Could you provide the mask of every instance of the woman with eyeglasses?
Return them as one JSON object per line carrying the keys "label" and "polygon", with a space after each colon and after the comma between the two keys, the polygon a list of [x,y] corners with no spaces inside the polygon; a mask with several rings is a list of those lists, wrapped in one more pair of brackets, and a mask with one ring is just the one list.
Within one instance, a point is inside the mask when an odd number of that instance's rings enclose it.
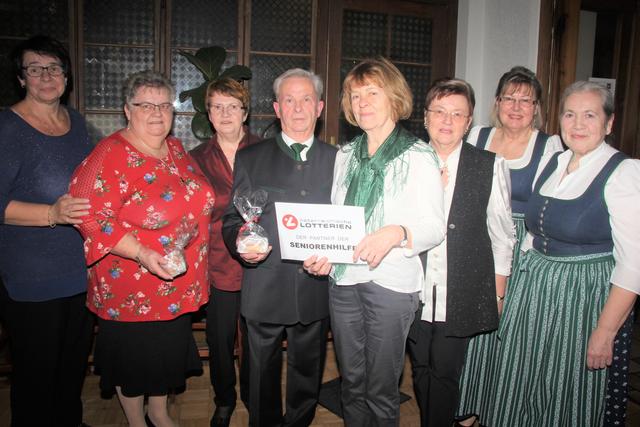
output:
{"label": "woman with eyeglasses", "polygon": [[211,426],[228,426],[236,404],[236,374],[234,358],[235,345],[239,322],[241,333],[240,390],[241,398],[247,408],[249,407],[249,357],[245,322],[240,317],[240,291],[242,279],[242,265],[231,256],[222,239],[222,216],[232,196],[233,172],[235,155],[238,150],[259,141],[258,137],[250,133],[248,127],[243,124],[247,120],[250,101],[249,91],[240,83],[228,77],[211,82],[206,91],[207,108],[209,120],[216,132],[207,143],[199,145],[190,153],[214,189],[216,198],[210,222],[211,228],[209,247],[209,275],[211,298],[206,310],[206,335],[209,346],[210,378],[214,391],[215,412],[211,421]]}
{"label": "woman with eyeglasses", "polygon": [[425,281],[421,293],[422,307],[418,311],[410,330],[407,343],[411,361],[415,394],[420,411],[421,426],[452,426],[458,401],[459,378],[470,337],[497,329],[501,300],[511,268],[512,255],[515,242],[514,228],[511,216],[509,171],[504,159],[492,153],[463,143],[463,138],[471,123],[475,101],[474,91],[466,81],[455,79],[442,79],[434,82],[426,95],[424,121],[430,144],[437,154],[440,164],[447,232],[444,242],[426,253]]}
{"label": "woman with eyeglasses", "polygon": [[201,371],[201,364],[191,329],[191,314],[207,302],[209,293],[207,279],[209,220],[214,201],[212,190],[204,177],[197,173],[179,140],[169,135],[173,118],[174,88],[170,81],[158,73],[143,71],[131,75],[126,82],[124,112],[128,121],[127,127],[103,139],[74,173],[70,187],[71,194],[89,199],[91,207],[79,228],[85,240],[85,255],[90,274],[87,305],[98,317],[98,331],[94,356],[96,372],[101,375],[100,386],[104,393],[116,391],[130,426],[145,426],[144,399],[148,396],[148,421],[157,426],[174,426],[167,410],[167,396],[170,391],[182,389],[188,376]]}
{"label": "woman with eyeglasses", "polygon": [[[564,150],[558,136],[550,136],[539,130],[542,125],[541,105],[542,87],[534,73],[524,67],[516,66],[501,76],[495,95],[495,100],[492,112],[493,127],[475,126],[469,133],[466,141],[478,148],[490,151],[505,159],[510,171],[512,216],[516,227],[517,242],[514,249],[512,272],[504,292],[498,295],[498,303],[502,306],[509,294],[508,289],[519,271],[520,245],[526,233],[524,221],[524,207],[531,194],[533,181],[552,153]],[[486,412],[486,394],[491,392],[491,388],[487,381],[487,370],[494,359],[497,343],[495,333],[480,334],[471,340],[460,383],[460,406],[457,412],[461,425],[472,425],[476,415]]]}
{"label": "woman with eyeglasses", "polygon": [[[631,159],[604,142],[613,125],[613,95],[604,86],[593,82],[579,81],[565,89],[560,102],[560,125],[562,137],[568,148],[566,152],[554,154],[537,178],[525,209],[525,219],[529,235],[523,244],[520,269],[506,305],[498,332],[500,343],[492,373],[495,379],[488,414],[481,414],[480,423],[496,427],[519,425],[535,426],[564,425],[587,426],[624,425],[624,417],[616,420],[608,419],[607,401],[620,396],[607,396],[608,366],[629,355],[615,353],[614,341],[618,331],[631,336],[630,314],[640,288],[640,273],[637,262],[640,257],[640,160]],[[626,390],[615,390],[624,396]]]}
{"label": "woman with eyeglasses", "polygon": [[73,171],[91,149],[85,122],[78,112],[63,104],[61,100],[71,89],[72,77],[68,52],[60,42],[47,36],[36,36],[18,44],[10,55],[24,98],[0,114],[0,145],[2,149],[2,166],[0,170],[0,210],[2,217],[0,228],[0,315],[10,339],[12,369],[11,378],[11,425],[78,426],[82,421],[82,403],[80,397],[90,349],[92,318],[85,306],[87,286],[87,273],[82,250],[82,238],[72,225],[80,223],[90,205],[87,199],[71,197],[67,192],[68,183]]}

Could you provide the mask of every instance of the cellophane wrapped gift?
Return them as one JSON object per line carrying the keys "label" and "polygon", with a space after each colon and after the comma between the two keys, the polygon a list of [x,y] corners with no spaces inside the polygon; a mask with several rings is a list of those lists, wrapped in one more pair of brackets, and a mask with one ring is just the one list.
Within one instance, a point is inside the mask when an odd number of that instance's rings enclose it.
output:
{"label": "cellophane wrapped gift", "polygon": [[163,267],[163,269],[170,273],[172,277],[176,277],[186,272],[187,270],[187,265],[185,257],[184,249],[198,234],[198,229],[197,224],[191,224],[185,220],[179,226],[176,230],[176,237],[164,247],[166,255],[163,257],[167,262]]}
{"label": "cellophane wrapped gift", "polygon": [[233,198],[234,205],[246,223],[239,230],[236,242],[238,253],[263,253],[268,251],[269,241],[266,231],[257,223],[267,202],[268,196],[267,192],[263,190],[257,190],[247,194],[240,193],[236,191]]}

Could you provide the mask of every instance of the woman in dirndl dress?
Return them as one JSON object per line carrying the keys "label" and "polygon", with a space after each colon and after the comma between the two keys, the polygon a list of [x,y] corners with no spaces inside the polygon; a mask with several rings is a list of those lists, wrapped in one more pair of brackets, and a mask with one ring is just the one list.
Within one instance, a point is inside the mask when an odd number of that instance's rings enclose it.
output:
{"label": "woman in dirndl dress", "polygon": [[560,120],[562,137],[569,149],[552,157],[538,178],[525,210],[525,219],[529,235],[524,243],[520,269],[506,303],[498,332],[500,343],[493,372],[495,386],[489,411],[480,415],[481,423],[495,427],[519,425],[534,426],[598,426],[604,424],[607,368],[614,361],[614,338],[629,316],[640,288],[640,272],[636,266],[640,253],[640,226],[637,221],[640,211],[640,161],[629,158],[603,141],[611,131],[613,122],[613,99],[606,87],[590,82],[576,82],[565,90],[561,102]]}
{"label": "woman in dirndl dress", "polygon": [[[517,242],[514,248],[512,269],[505,293],[497,297],[504,303],[503,297],[509,299],[509,287],[514,281],[519,269],[520,245],[526,233],[524,218],[524,210],[531,193],[534,179],[553,153],[564,150],[558,135],[550,136],[540,130],[542,123],[541,106],[542,86],[533,72],[524,67],[516,66],[501,76],[497,87],[492,115],[493,127],[475,126],[469,133],[466,141],[478,148],[493,152],[505,159],[510,171],[512,216],[516,229]],[[497,342],[495,331],[478,335],[470,341],[460,382],[460,400],[457,413],[460,424],[469,426],[473,424],[477,415],[486,412],[486,404],[489,400],[492,390],[488,375],[495,357]]]}

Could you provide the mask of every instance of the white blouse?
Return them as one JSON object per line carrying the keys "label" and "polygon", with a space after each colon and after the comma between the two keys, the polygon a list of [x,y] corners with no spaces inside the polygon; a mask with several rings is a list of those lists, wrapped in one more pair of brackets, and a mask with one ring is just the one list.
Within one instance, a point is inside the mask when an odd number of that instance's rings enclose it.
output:
{"label": "white blouse", "polygon": [[[367,264],[348,265],[337,285],[344,286],[372,281],[385,288],[402,293],[411,293],[420,291],[423,287],[424,275],[421,262],[418,255],[443,241],[445,233],[445,221],[443,205],[443,193],[437,160],[434,151],[425,143],[420,141],[388,165],[385,176],[383,214],[383,225],[403,225],[410,231],[412,238],[412,248],[393,248],[376,268],[371,269]],[[335,163],[333,184],[331,200],[333,204],[343,205],[347,190],[344,184],[350,157],[355,153],[350,144],[338,151]],[[400,168],[401,161],[408,165],[406,181],[401,185],[398,181],[399,177],[393,177],[393,171]]]}
{"label": "white blouse", "polygon": [[[521,169],[525,167],[530,163],[539,130],[533,130],[524,153],[520,158],[505,160],[510,169]],[[556,152],[565,150],[560,139],[559,135],[552,135],[547,140],[541,161],[535,176],[536,180],[551,156]],[[474,126],[469,133],[466,141],[476,147],[480,129],[486,126]],[[494,126],[489,133],[484,149],[490,151],[491,143],[495,134],[496,129]]]}
{"label": "white blouse", "polygon": [[[494,164],[492,186],[486,213],[488,230],[491,242],[495,269],[495,273],[500,275],[509,276],[511,272],[513,249],[516,242],[515,227],[512,219],[511,204],[511,186],[507,162],[501,157],[497,156]],[[424,303],[421,319],[427,321],[446,321],[447,273],[447,238],[443,242],[428,252],[425,285],[421,294],[421,299]],[[449,155],[446,161],[446,165],[449,172],[449,180],[444,190],[445,204],[445,217],[448,218],[456,182],[456,178],[461,150],[461,143],[456,150]],[[435,291],[435,301],[433,295],[434,287]]]}
{"label": "white blouse", "polygon": [[[612,173],[604,188],[604,197],[608,210],[614,245],[613,254],[615,266],[610,280],[612,284],[640,295],[640,159],[625,159]],[[604,142],[594,150],[581,158],[577,169],[570,174],[564,175],[573,154],[569,149],[559,156],[557,168],[542,186],[540,193],[544,196],[565,200],[573,199],[583,194],[606,163],[618,151]],[[530,233],[523,243],[522,250],[526,251],[532,248],[532,237]]]}

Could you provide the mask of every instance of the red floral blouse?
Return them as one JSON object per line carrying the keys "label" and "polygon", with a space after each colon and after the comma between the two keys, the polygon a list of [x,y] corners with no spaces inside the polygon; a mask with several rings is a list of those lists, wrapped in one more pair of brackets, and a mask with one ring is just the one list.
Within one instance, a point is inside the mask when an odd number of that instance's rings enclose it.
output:
{"label": "red floral blouse", "polygon": [[[91,209],[79,228],[85,240],[84,249],[89,271],[88,308],[102,318],[120,321],[147,321],[170,320],[182,314],[195,311],[208,300],[207,257],[210,215],[214,204],[214,193],[204,177],[196,173],[179,140],[172,137],[167,138],[169,153],[165,159],[161,160],[146,155],[135,148],[117,132],[100,142],[73,174],[69,192],[75,197],[84,197],[90,199]],[[150,273],[135,261],[109,253],[126,233],[131,233],[144,245],[162,254],[174,248],[181,235],[194,234],[184,249],[188,271],[171,281],[166,281]]]}

